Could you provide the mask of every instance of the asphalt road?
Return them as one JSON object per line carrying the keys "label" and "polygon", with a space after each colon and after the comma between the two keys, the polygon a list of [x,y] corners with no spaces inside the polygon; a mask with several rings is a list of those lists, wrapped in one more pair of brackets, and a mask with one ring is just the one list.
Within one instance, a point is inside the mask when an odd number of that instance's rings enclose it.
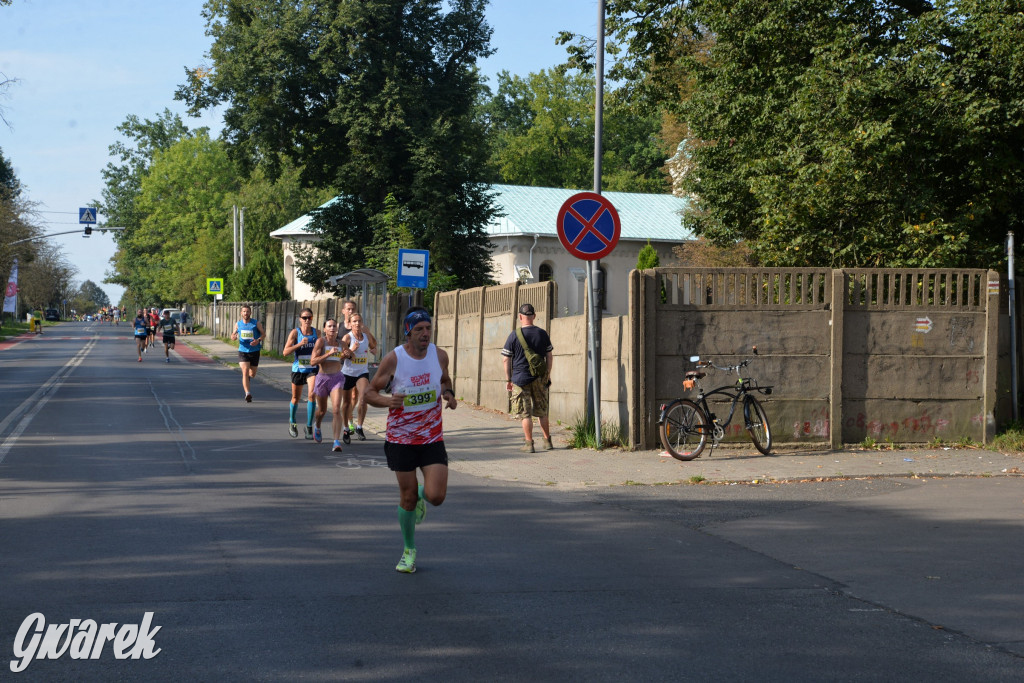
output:
{"label": "asphalt road", "polygon": [[[66,323],[0,352],[0,680],[291,681],[297,680],[558,681],[630,680],[799,681],[809,680],[1008,681],[1024,678],[1021,580],[1024,484],[1017,478],[877,479],[757,486],[636,486],[566,491],[451,472],[448,500],[418,528],[419,570],[412,576],[393,571],[401,552],[395,479],[383,465],[380,436],[350,447],[340,456],[282,433],[288,403],[281,393],[244,404],[237,372],[191,353],[136,363],[129,327]],[[57,626],[77,620],[138,625],[150,613],[156,657],[117,660],[111,642],[93,659],[34,659],[17,675],[8,667],[19,651],[18,629],[36,612]]]}

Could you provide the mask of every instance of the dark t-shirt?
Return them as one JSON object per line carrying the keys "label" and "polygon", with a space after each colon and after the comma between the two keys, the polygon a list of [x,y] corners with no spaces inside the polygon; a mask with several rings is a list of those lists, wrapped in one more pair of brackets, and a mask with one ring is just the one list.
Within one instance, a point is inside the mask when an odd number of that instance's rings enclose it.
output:
{"label": "dark t-shirt", "polygon": [[157,326],[161,331],[164,337],[173,337],[175,333],[175,328],[177,327],[177,323],[172,319],[159,319]]}
{"label": "dark t-shirt", "polygon": [[[526,356],[519,342],[517,333],[513,332],[509,336],[502,350],[502,355],[512,359],[512,382],[517,386],[525,386],[538,379],[531,374]],[[523,335],[531,349],[539,355],[544,356],[553,349],[549,336],[545,330],[537,326],[532,325],[521,327]]]}

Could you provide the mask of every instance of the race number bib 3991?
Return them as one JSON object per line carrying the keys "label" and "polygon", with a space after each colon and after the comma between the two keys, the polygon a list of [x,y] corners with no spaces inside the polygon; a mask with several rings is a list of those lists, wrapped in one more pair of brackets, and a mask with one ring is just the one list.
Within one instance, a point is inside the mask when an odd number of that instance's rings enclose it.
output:
{"label": "race number bib 3991", "polygon": [[254,338],[254,334],[252,330],[239,330],[239,338],[243,340],[251,340]]}

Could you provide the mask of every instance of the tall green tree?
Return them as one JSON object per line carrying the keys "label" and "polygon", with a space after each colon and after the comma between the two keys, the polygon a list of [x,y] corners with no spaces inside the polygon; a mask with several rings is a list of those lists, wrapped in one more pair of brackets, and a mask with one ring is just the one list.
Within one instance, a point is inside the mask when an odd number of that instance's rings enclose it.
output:
{"label": "tall green tree", "polygon": [[[482,105],[482,113],[488,125],[488,138],[491,144],[490,161],[492,181],[512,184],[587,189],[593,188],[593,174],[595,85],[593,75],[563,67],[556,67],[524,77],[512,76],[506,71],[499,73],[497,92]],[[660,170],[666,159],[659,136],[660,116],[652,110],[638,107],[613,91],[606,94],[602,143],[602,190],[665,193],[669,188],[665,174]]]}
{"label": "tall green tree", "polygon": [[179,116],[166,109],[156,118],[140,120],[137,115],[130,115],[115,129],[124,138],[108,146],[109,154],[117,160],[109,162],[101,172],[105,186],[101,192],[102,200],[97,204],[107,219],[107,224],[127,228],[122,232],[113,233],[118,249],[113,259],[114,271],[108,281],[125,287],[127,299],[145,305],[155,303],[157,294],[152,287],[152,280],[144,265],[149,251],[140,249],[133,236],[141,229],[145,213],[137,207],[143,180],[148,174],[157,154],[167,150],[174,144],[195,134],[184,124]]}
{"label": "tall green tree", "polygon": [[147,172],[143,177],[134,205],[139,217],[139,224],[122,232],[114,260],[119,280],[132,285],[134,300],[156,304],[205,300],[205,278],[222,277],[232,270],[232,246],[230,204],[226,198],[237,190],[237,174],[222,141],[209,139],[204,128],[193,135],[180,140],[164,151],[157,151]]}
{"label": "tall green tree", "polygon": [[171,145],[194,134],[183,122],[180,116],[166,109],[155,119],[140,119],[135,115],[130,115],[115,129],[125,139],[117,141],[108,147],[110,157],[117,157],[117,163],[109,162],[101,172],[105,186],[101,193],[103,200],[99,205],[109,224],[127,227],[137,227],[141,219],[135,204],[141,189],[142,180],[147,174],[156,154],[169,149]]}
{"label": "tall green tree", "polygon": [[[483,229],[496,211],[483,181],[485,159],[480,122],[472,115],[480,86],[474,62],[490,53],[490,29],[484,21],[485,0],[382,0],[274,3],[263,0],[208,0],[203,13],[214,41],[209,53],[212,67],[187,72],[188,82],[177,91],[194,112],[225,102],[225,135],[237,160],[247,169],[263,164],[273,176],[287,158],[303,169],[303,182],[312,187],[330,187],[340,198],[338,209],[319,212],[310,226],[322,239],[317,250],[308,250],[299,265],[312,273],[342,269],[350,257],[363,264],[371,230],[390,193],[409,211],[417,247],[429,249],[439,272],[455,276],[462,287],[483,284],[490,276],[489,241]],[[323,281],[302,277],[315,286]]]}
{"label": "tall green tree", "polygon": [[12,269],[15,257],[22,268],[33,262],[41,245],[37,242],[20,242],[43,232],[32,221],[32,204],[22,195],[21,186],[12,165],[0,148],[0,282],[6,283]]}
{"label": "tall green tree", "polygon": [[109,306],[111,303],[107,294],[99,285],[90,280],[85,280],[79,287],[74,300],[76,306],[76,310],[80,313],[89,313],[98,311],[100,308]]}
{"label": "tall green tree", "polygon": [[230,195],[226,203],[245,208],[243,234],[245,267],[229,277],[225,296],[230,300],[265,301],[288,298],[287,284],[283,272],[283,254],[281,241],[270,237],[270,233],[329,199],[331,195],[329,191],[303,187],[300,179],[301,170],[288,160],[281,164],[277,177],[271,178],[264,167],[256,167],[249,178],[245,179],[237,192]]}
{"label": "tall green tree", "polygon": [[226,299],[236,301],[277,301],[289,299],[289,295],[282,267],[281,259],[276,255],[265,251],[256,251],[246,262],[244,267],[230,274],[227,280]]}
{"label": "tall green tree", "polygon": [[0,149],[0,200],[10,200],[19,197],[21,193],[21,188],[20,183],[10,162],[3,153],[2,149]]}
{"label": "tall green tree", "polygon": [[19,295],[24,305],[29,308],[40,309],[59,306],[69,288],[76,271],[75,267],[69,263],[58,246],[50,242],[40,241],[36,248],[33,260],[27,264],[19,263]]}
{"label": "tall green tree", "polygon": [[[679,185],[695,202],[686,219],[689,225],[721,246],[745,239],[761,262],[788,265],[885,266],[997,266],[1006,230],[1019,229],[1024,203],[1024,22],[1024,3],[1019,0],[778,0],[694,0],[685,4],[660,0],[620,0],[612,4],[620,27],[630,26],[629,46],[635,62],[669,69],[675,59],[692,78],[694,87],[674,108],[691,131],[680,152],[690,161]],[[707,50],[677,51],[664,27],[681,25]]]}

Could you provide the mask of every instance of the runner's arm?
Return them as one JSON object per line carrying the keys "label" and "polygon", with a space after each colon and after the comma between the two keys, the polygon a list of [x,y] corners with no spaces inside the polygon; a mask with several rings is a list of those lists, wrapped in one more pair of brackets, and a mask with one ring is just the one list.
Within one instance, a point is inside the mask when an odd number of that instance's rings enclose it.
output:
{"label": "runner's arm", "polygon": [[366,392],[365,397],[367,403],[376,407],[385,408],[400,408],[403,404],[404,394],[393,393],[389,396],[382,395],[381,393],[392,378],[397,366],[397,357],[393,351],[384,357]]}
{"label": "runner's arm", "polygon": [[453,390],[453,384],[448,372],[449,359],[446,351],[439,348],[437,350],[438,360],[442,370],[441,385],[441,399],[446,398],[446,407],[450,409],[455,409],[458,403]]}
{"label": "runner's arm", "polygon": [[282,351],[282,355],[288,355],[292,353],[301,345],[297,343],[297,330],[292,330],[286,340],[286,343]]}

